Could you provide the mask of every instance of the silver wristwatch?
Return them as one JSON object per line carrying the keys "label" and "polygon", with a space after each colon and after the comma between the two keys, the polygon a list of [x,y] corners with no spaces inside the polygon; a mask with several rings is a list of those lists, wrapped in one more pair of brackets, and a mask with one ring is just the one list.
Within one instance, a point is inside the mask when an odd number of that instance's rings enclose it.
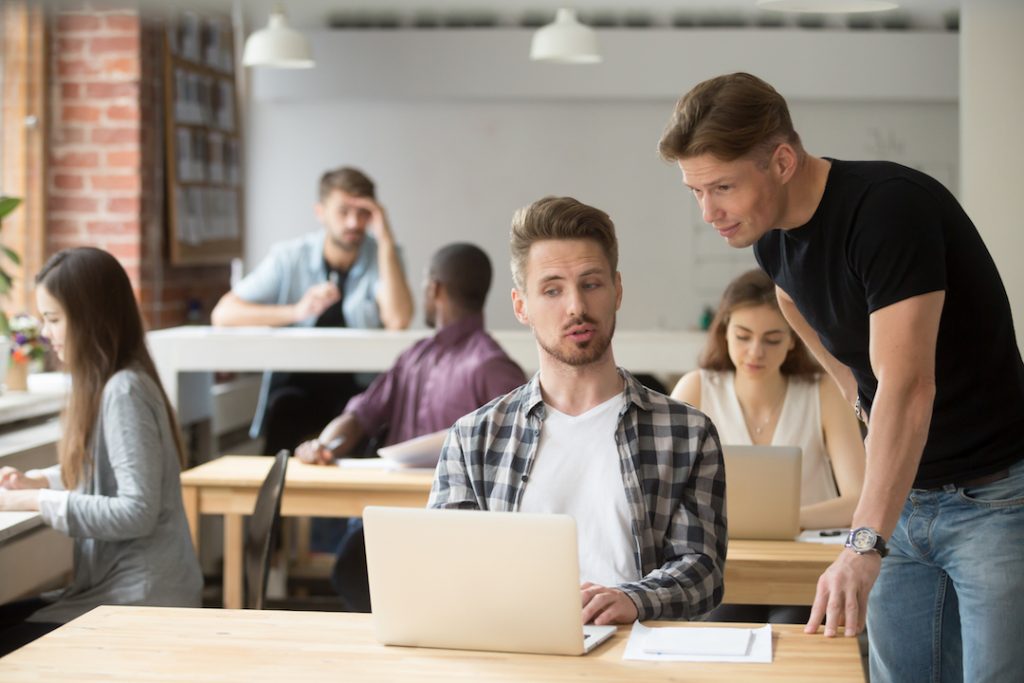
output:
{"label": "silver wristwatch", "polygon": [[869,527],[859,527],[851,530],[844,545],[848,548],[859,554],[864,554],[872,551],[876,552],[883,558],[887,556],[889,552],[885,541],[878,532]]}

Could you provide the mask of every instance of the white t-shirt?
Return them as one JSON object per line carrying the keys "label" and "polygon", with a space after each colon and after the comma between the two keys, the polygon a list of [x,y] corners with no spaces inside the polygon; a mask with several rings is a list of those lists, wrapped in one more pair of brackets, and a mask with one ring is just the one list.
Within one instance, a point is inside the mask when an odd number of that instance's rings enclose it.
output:
{"label": "white t-shirt", "polygon": [[624,398],[618,395],[578,416],[570,416],[547,407],[537,452],[524,490],[520,508],[522,512],[570,514],[577,523],[581,583],[588,582],[611,586],[641,579],[634,557],[636,543],[632,530],[632,520],[621,472],[620,458],[615,440],[619,415]]}

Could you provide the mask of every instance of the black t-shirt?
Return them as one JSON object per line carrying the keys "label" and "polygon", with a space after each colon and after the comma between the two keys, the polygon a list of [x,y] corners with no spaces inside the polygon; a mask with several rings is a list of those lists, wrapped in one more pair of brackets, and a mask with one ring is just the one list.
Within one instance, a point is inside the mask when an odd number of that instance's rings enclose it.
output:
{"label": "black t-shirt", "polygon": [[344,286],[347,275],[347,271],[338,270],[334,268],[324,260],[324,266],[328,281],[333,281],[338,288],[342,296],[337,303],[329,307],[320,315],[315,323],[315,327],[347,327],[343,309],[344,297]]}
{"label": "black t-shirt", "polygon": [[931,425],[914,486],[929,488],[995,472],[1024,457],[1024,367],[1017,344],[1007,295],[993,261],[973,223],[950,192],[931,176],[890,162],[849,162],[833,160],[822,199],[810,222],[798,229],[770,231],[755,244],[754,252],[760,265],[789,296],[833,356],[853,370],[862,402],[869,411],[878,386],[869,361],[869,315],[876,310],[917,295],[945,290],[936,350],[936,392]]}

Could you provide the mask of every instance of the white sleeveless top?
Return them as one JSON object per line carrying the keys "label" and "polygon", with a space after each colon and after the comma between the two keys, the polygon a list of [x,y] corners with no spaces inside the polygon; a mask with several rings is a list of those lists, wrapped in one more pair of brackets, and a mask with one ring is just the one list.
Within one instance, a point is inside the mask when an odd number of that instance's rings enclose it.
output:
{"label": "white sleeveless top", "polygon": [[[808,505],[838,497],[838,493],[825,446],[821,418],[819,381],[790,377],[784,401],[770,445],[794,445],[802,448],[802,464],[801,505]],[[718,430],[721,444],[751,445],[753,441],[747,428],[734,385],[735,373],[701,370],[701,411],[708,415]]]}

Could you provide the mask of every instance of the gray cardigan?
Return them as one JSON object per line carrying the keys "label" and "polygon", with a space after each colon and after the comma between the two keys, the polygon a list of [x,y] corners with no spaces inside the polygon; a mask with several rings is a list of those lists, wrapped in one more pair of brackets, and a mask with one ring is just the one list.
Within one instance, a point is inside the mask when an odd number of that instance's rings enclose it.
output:
{"label": "gray cardigan", "polygon": [[74,576],[70,587],[48,597],[56,600],[30,616],[31,621],[64,623],[102,604],[198,607],[201,603],[202,575],[191,540],[182,502],[179,461],[164,402],[156,383],[142,371],[132,366],[113,375],[103,389],[101,406],[92,437],[93,463],[76,489],[67,494],[67,531],[74,540]]}

